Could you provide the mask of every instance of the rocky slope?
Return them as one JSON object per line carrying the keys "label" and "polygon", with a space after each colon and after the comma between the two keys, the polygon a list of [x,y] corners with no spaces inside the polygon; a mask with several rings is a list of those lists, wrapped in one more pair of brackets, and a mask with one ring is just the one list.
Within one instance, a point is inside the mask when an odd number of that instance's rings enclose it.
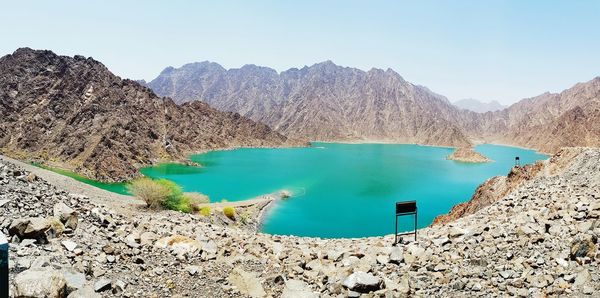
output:
{"label": "rocky slope", "polygon": [[493,112],[478,113],[458,108],[449,103],[444,97],[431,92],[427,88],[409,83],[391,69],[385,70],[373,69],[367,72],[352,68],[342,67],[328,61],[299,69],[292,69],[279,73],[270,68],[247,65],[239,69],[226,69],[215,63],[205,62],[188,64],[176,69],[169,67],[147,85],[159,94],[172,97],[178,102],[201,100],[207,102],[221,110],[238,112],[253,119],[267,124],[274,129],[288,135],[315,140],[380,140],[460,147],[468,147],[471,139],[489,142],[502,143],[538,149],[544,152],[555,153],[560,147],[579,146],[600,147],[600,76],[588,82],[578,84],[558,94],[546,93],[536,97],[525,99],[505,109]]}
{"label": "rocky slope", "polygon": [[393,236],[356,239],[322,239],[265,235],[240,227],[242,220],[217,220],[213,223],[202,217],[170,211],[151,213],[136,207],[126,214],[98,205],[95,198],[66,193],[9,163],[0,160],[0,230],[10,235],[10,291],[12,296],[83,297],[267,297],[357,297],[362,295],[393,297],[403,296],[430,297],[484,297],[499,296],[544,297],[551,296],[584,297],[600,291],[600,156],[600,149],[578,149],[567,155],[557,156],[543,167],[545,175],[535,175],[486,208],[442,226],[420,229],[416,243],[410,235],[397,246],[392,246]]}
{"label": "rocky slope", "polygon": [[487,180],[478,187],[470,200],[453,206],[448,214],[437,216],[431,225],[446,224],[457,219],[474,213],[494,203],[526,182],[539,176],[544,177],[552,175],[556,175],[565,169],[569,164],[582,150],[581,148],[564,148],[546,161],[539,161],[532,165],[516,166],[511,169],[507,176],[496,176]]}
{"label": "rocky slope", "polygon": [[41,51],[22,48],[0,59],[0,152],[21,159],[35,159],[72,170],[94,179],[106,181],[117,181],[127,179],[137,175],[137,168],[162,160],[175,160],[185,158],[187,153],[209,149],[243,146],[279,146],[292,143],[265,125],[254,122],[235,113],[220,112],[201,102],[194,102],[178,105],[168,98],[160,98],[150,90],[130,80],[124,80],[114,75],[102,64],[90,58],[59,56],[49,51]]}
{"label": "rocky slope", "polygon": [[172,97],[177,103],[202,100],[223,111],[234,111],[250,118],[267,124],[274,129],[288,136],[307,139],[332,141],[365,140],[390,141],[449,146],[467,146],[471,144],[462,132],[443,115],[454,108],[445,98],[433,93],[426,88],[409,83],[394,71],[375,69],[366,72],[358,69],[338,66],[329,61],[300,69],[292,69],[279,73],[270,68],[247,65],[239,69],[226,69],[215,63],[206,62],[189,64],[177,69],[171,67],[166,69],[155,79],[148,84],[157,94]]}

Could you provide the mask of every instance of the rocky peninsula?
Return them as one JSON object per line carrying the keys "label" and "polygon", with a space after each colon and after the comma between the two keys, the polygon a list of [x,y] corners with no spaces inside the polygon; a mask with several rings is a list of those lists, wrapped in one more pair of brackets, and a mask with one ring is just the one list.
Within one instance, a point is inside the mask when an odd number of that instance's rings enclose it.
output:
{"label": "rocky peninsula", "polygon": [[257,232],[238,215],[233,220],[220,216],[216,210],[208,217],[168,211],[149,211],[133,200],[114,208],[110,200],[66,192],[6,160],[0,160],[0,230],[10,236],[10,293],[15,297],[294,297],[357,297],[361,295],[393,297],[410,295],[418,297],[482,297],[512,295],[523,297],[576,296],[592,295],[600,290],[600,257],[598,238],[600,232],[600,149],[575,149],[568,157],[557,155],[539,172],[484,208],[442,225],[421,229],[417,241],[407,238],[393,247],[393,236],[352,239],[326,239],[268,235]]}
{"label": "rocky peninsula", "polygon": [[491,162],[488,158],[478,152],[474,151],[472,147],[459,147],[454,150],[451,154],[447,156],[447,159],[461,162],[474,163],[480,163]]}

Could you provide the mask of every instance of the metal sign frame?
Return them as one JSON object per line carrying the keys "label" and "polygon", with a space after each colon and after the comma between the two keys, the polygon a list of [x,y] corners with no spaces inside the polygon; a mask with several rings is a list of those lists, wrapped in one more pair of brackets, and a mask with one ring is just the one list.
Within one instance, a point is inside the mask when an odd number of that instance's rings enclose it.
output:
{"label": "metal sign frame", "polygon": [[[395,238],[394,245],[398,243],[398,236],[406,235],[410,234],[414,234],[416,242],[417,238],[417,224],[418,216],[417,212],[418,212],[416,201],[406,201],[396,202],[396,211]],[[409,232],[398,234],[398,217],[407,215],[414,215],[414,228],[413,232]]]}
{"label": "metal sign frame", "polygon": [[9,258],[8,254],[9,252],[8,241],[4,234],[0,231],[0,297],[9,297],[9,265],[8,267]]}

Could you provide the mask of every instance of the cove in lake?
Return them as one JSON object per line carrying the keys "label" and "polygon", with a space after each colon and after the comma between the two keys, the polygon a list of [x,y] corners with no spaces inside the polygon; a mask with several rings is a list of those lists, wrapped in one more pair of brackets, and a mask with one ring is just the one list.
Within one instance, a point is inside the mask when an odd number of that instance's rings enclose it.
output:
{"label": "cove in lake", "polygon": [[[281,148],[273,149],[251,148],[211,152],[190,156],[191,160],[203,166],[198,167],[175,164],[165,164],[141,169],[144,175],[154,178],[164,178],[174,181],[186,191],[200,192],[208,195],[212,201],[228,200],[234,202],[285,189],[294,193],[291,198],[277,202],[269,211],[262,225],[262,231],[272,234],[325,237],[360,237],[393,234],[395,221],[394,208],[396,201],[416,200],[419,209],[418,228],[428,226],[435,216],[448,212],[455,204],[469,200],[477,186],[492,176],[506,175],[514,163],[514,157],[519,156],[522,164],[531,163],[547,157],[533,151],[514,147],[491,145],[478,145],[475,149],[494,161],[489,163],[473,164],[450,161],[444,158],[454,150],[447,148],[402,144],[361,144],[313,143],[311,148]],[[412,230],[413,218],[400,218],[399,230]]]}

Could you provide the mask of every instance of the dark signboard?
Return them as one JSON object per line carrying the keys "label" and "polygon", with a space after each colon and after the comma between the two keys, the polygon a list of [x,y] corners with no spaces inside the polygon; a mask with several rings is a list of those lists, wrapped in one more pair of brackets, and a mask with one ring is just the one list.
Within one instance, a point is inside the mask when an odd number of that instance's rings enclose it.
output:
{"label": "dark signboard", "polygon": [[414,229],[412,233],[405,233],[408,234],[413,234],[414,232],[416,242],[417,238],[417,208],[416,201],[403,201],[401,202],[396,202],[396,214],[395,235],[395,239],[394,244],[398,243],[398,217],[406,215],[414,215]]}

